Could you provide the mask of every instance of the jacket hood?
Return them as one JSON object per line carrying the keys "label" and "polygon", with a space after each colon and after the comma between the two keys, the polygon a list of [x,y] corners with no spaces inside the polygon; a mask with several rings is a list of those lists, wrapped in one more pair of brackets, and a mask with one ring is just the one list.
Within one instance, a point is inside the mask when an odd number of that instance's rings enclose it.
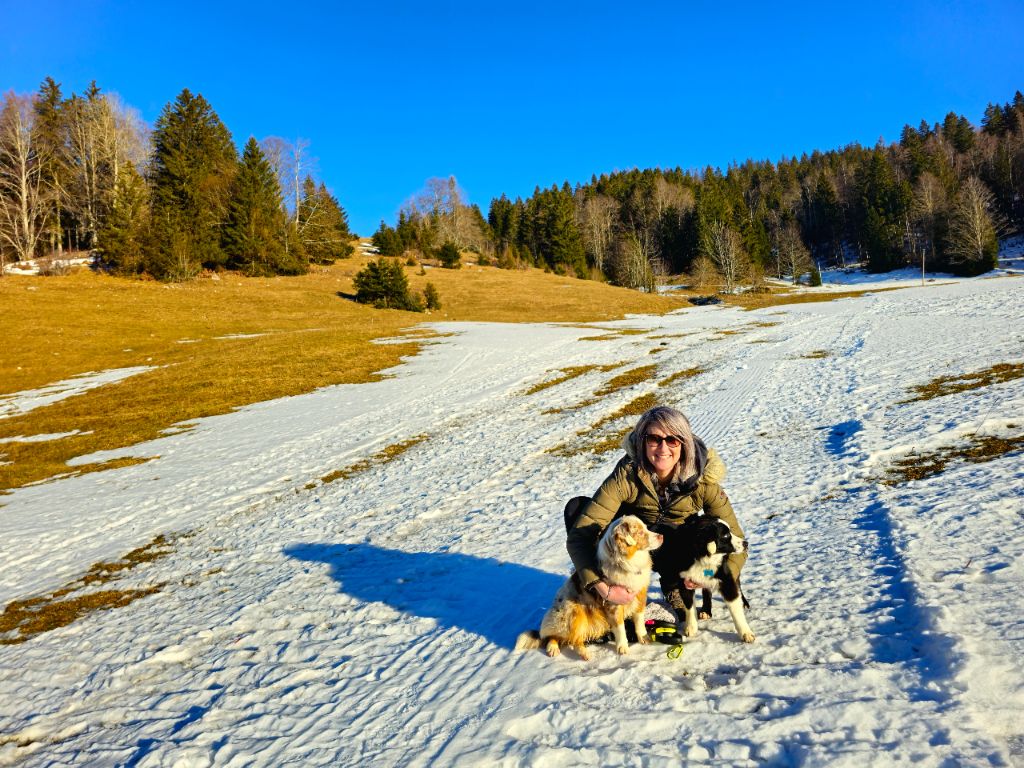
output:
{"label": "jacket hood", "polygon": [[[696,474],[695,478],[681,479],[682,483],[686,484],[695,483],[701,479],[718,484],[726,477],[727,468],[714,448],[708,448],[699,437],[694,436],[694,442],[696,450]],[[631,430],[623,439],[622,446],[627,455],[639,468],[641,465],[635,452],[633,434]]]}

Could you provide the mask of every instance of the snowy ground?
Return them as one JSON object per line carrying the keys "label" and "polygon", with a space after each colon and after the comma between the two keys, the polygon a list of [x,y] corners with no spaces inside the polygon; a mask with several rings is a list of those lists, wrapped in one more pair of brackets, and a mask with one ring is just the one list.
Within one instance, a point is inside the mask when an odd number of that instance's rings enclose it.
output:
{"label": "snowy ground", "polygon": [[[0,500],[0,601],[42,594],[162,533],[189,531],[170,556],[134,569],[119,587],[165,584],[160,593],[0,650],[0,765],[250,766],[305,765],[362,766],[797,765],[1024,765],[1024,620],[1020,613],[1024,573],[1024,459],[1019,451],[983,464],[954,464],[935,478],[892,487],[877,482],[886,463],[910,451],[956,444],[970,434],[1018,435],[1024,428],[1024,378],[923,402],[905,403],[909,386],[1023,359],[1024,280],[999,277],[932,284],[857,298],[747,312],[714,306],[602,325],[647,331],[588,342],[595,330],[553,325],[441,324],[442,337],[379,383],[332,388],[239,410],[118,455],[160,456],[147,464],[24,488]],[[659,646],[633,647],[626,658],[598,646],[590,663],[510,650],[517,632],[536,624],[569,568],[560,521],[564,499],[594,490],[618,455],[564,457],[546,452],[646,391],[683,409],[730,466],[726,486],[753,545],[744,575],[756,644],[739,643],[723,606],[675,661]],[[428,437],[393,461],[326,485],[316,479],[418,434]],[[580,407],[614,374],[656,362],[657,378]],[[623,363],[526,396],[523,390],[569,365]],[[708,372],[661,388],[656,381],[696,364]]]}

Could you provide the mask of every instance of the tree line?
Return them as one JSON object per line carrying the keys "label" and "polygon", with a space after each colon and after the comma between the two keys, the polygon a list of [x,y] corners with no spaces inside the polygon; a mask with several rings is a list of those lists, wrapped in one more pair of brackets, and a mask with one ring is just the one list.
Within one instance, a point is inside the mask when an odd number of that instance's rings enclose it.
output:
{"label": "tree line", "polygon": [[188,280],[206,269],[231,269],[254,275],[306,273],[310,264],[327,264],[353,253],[347,215],[335,197],[308,172],[307,143],[271,137],[260,142],[250,137],[240,156],[229,131],[203,96],[185,89],[164,108],[151,130],[134,110],[92,84],[83,94],[64,98],[60,85],[48,76],[35,95],[6,94],[0,107],[0,263],[46,257],[60,262],[67,251],[92,251],[109,270],[122,275],[147,274],[161,280]]}
{"label": "tree line", "polygon": [[526,199],[493,198],[487,216],[465,201],[455,178],[433,179],[402,207],[394,228],[382,221],[374,239],[383,253],[397,255],[412,249],[429,255],[448,240],[497,261],[499,267],[536,266],[580,277],[605,278],[624,286],[652,291],[660,275],[688,273],[698,282],[719,283],[729,291],[742,282],[756,286],[766,273],[796,277],[819,266],[863,263],[873,272],[884,272],[910,264],[971,276],[995,268],[999,235],[1024,230],[1024,96],[1018,91],[1010,103],[988,105],[978,128],[963,116],[950,112],[941,123],[904,126],[899,141],[867,148],[855,143],[839,149],[771,162],[749,160],[724,170],[636,169],[592,177],[589,183],[538,188]]}

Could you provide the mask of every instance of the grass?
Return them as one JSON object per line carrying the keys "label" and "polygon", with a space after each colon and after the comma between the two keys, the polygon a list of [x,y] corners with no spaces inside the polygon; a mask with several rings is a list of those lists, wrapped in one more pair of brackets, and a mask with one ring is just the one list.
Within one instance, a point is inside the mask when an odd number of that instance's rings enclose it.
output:
{"label": "grass", "polygon": [[146,546],[135,549],[116,561],[96,563],[81,577],[47,595],[10,602],[0,616],[0,644],[19,644],[39,634],[69,625],[78,619],[98,611],[123,607],[141,598],[159,592],[164,584],[135,589],[107,589],[83,592],[83,589],[106,585],[142,564],[160,559],[173,552],[173,540],[162,535],[156,537]]}
{"label": "grass", "polygon": [[[326,484],[351,477],[367,470],[373,466],[385,464],[395,459],[413,447],[427,440],[430,436],[421,434],[407,440],[387,446],[369,458],[361,460],[345,468],[331,472],[321,477],[319,484]],[[318,483],[314,482],[306,485],[306,489],[311,489],[317,487]]]}
{"label": "grass", "polygon": [[521,394],[525,396],[531,395],[557,385],[573,379],[595,370],[608,371],[620,366],[621,362],[603,366],[594,365],[572,366],[561,369],[561,375],[549,380],[543,381],[535,384]]}
{"label": "grass", "polygon": [[700,366],[678,371],[659,381],[659,386],[667,386],[681,380],[684,380],[695,377],[705,372],[706,369]]}
{"label": "grass", "polygon": [[640,383],[646,382],[654,376],[658,367],[657,365],[648,365],[632,369],[610,379],[605,385],[595,392],[595,396],[600,397]]}
{"label": "grass", "polygon": [[900,402],[902,404],[932,399],[988,386],[1024,377],[1024,364],[1016,363],[1001,363],[980,371],[954,376],[940,377],[926,384],[914,386],[911,391],[917,392],[917,396]]}
{"label": "grass", "polygon": [[966,445],[942,447],[930,452],[922,453],[912,452],[891,464],[881,482],[886,485],[893,486],[914,480],[920,480],[940,474],[953,462],[984,463],[1016,451],[1024,450],[1024,435],[1010,438],[971,435]]}
{"label": "grass", "polygon": [[[0,362],[0,395],[39,388],[82,373],[134,366],[153,366],[148,372],[0,421],[0,450],[8,463],[0,465],[0,492],[56,476],[102,470],[123,464],[106,462],[71,468],[66,462],[71,458],[130,446],[159,437],[170,427],[257,402],[305,393],[327,385],[374,381],[430,339],[419,333],[408,334],[408,343],[377,345],[372,339],[398,336],[422,321],[441,320],[592,322],[623,318],[628,313],[662,313],[679,308],[681,301],[531,270],[515,271],[473,267],[456,270],[431,269],[422,277],[412,268],[405,270],[413,290],[421,290],[429,279],[439,290],[444,310],[426,314],[374,309],[343,298],[354,293],[352,279],[366,259],[353,258],[299,277],[246,278],[230,273],[185,284],[164,284],[99,275],[83,270],[64,277],[0,277],[0,304],[3,308],[4,353]],[[44,442],[4,442],[4,438],[78,431],[76,435]]]}
{"label": "grass", "polygon": [[824,359],[829,357],[831,353],[827,350],[815,350],[800,356],[801,359]]}

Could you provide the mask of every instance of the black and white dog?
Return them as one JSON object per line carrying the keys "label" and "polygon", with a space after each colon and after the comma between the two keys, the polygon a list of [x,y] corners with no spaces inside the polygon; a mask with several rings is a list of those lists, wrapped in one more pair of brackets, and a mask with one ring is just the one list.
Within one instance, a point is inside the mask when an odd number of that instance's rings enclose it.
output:
{"label": "black and white dog", "polygon": [[685,611],[683,633],[687,638],[697,634],[697,614],[694,603],[695,589],[702,589],[704,593],[704,607],[702,612],[710,616],[710,591],[715,591],[722,595],[740,637],[745,644],[753,642],[755,637],[746,621],[744,607],[747,603],[742,593],[739,582],[726,567],[725,562],[727,554],[747,551],[747,541],[733,534],[726,523],[716,518],[702,515],[692,515],[676,528],[659,530],[664,534],[664,543],[658,555],[656,566],[661,574],[678,574],[682,582],[681,595]]}

